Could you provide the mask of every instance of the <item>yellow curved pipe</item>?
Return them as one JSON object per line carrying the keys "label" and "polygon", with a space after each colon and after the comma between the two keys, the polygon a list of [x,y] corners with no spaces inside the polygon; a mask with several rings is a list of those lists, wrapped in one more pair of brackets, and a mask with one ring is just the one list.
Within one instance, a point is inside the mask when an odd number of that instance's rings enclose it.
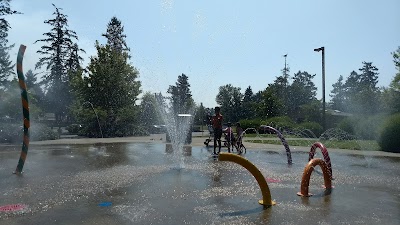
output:
{"label": "yellow curved pipe", "polygon": [[262,193],[263,199],[259,200],[259,204],[263,205],[265,207],[269,207],[276,204],[277,203],[271,200],[271,196],[269,188],[264,176],[262,174],[258,169],[256,166],[246,159],[238,155],[229,153],[220,153],[218,157],[219,161],[228,161],[236,163],[244,167],[245,168],[254,176],[258,183]]}
{"label": "yellow curved pipe", "polygon": [[330,173],[327,165],[324,160],[317,158],[310,161],[309,161],[304,170],[302,179],[301,184],[301,192],[297,193],[299,196],[308,197],[312,195],[308,192],[309,190],[309,184],[310,178],[315,166],[319,165],[321,168],[323,173],[324,179],[324,184],[326,189],[331,189],[332,187],[330,176]]}

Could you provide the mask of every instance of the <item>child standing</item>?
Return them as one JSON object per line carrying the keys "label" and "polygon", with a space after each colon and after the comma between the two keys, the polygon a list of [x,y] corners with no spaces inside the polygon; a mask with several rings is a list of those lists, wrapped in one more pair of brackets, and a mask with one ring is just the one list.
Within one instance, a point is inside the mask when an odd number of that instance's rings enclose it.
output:
{"label": "child standing", "polygon": [[231,126],[231,122],[229,122],[227,124],[227,128],[223,130],[226,134],[226,139],[228,146],[228,151],[230,154],[230,149],[232,145],[232,150],[233,152],[233,148],[235,145],[235,139],[233,130]]}
{"label": "child standing", "polygon": [[222,129],[222,125],[223,117],[220,113],[220,107],[215,107],[215,114],[212,118],[212,123],[214,134],[214,155],[218,154],[216,152],[217,143],[218,141],[218,145],[219,149],[218,153],[221,151],[221,143]]}
{"label": "child standing", "polygon": [[236,145],[238,150],[238,154],[242,154],[242,152],[241,147],[243,146],[244,147],[242,143],[243,134],[243,130],[240,123],[238,121],[236,124],[236,130],[237,134],[236,139]]}

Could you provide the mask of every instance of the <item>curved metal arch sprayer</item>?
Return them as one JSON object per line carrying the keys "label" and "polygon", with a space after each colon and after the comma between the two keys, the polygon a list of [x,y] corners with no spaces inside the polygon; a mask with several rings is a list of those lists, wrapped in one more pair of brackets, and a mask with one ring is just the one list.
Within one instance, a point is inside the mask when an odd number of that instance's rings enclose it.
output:
{"label": "curved metal arch sprayer", "polygon": [[269,188],[265,178],[260,171],[256,166],[246,159],[242,157],[235,154],[227,153],[220,153],[218,159],[220,161],[228,161],[236,163],[242,166],[246,169],[254,176],[258,183],[262,193],[263,199],[258,201],[259,203],[265,207],[269,207],[276,204],[276,202],[271,200],[271,196]]}
{"label": "curved metal arch sprayer", "polygon": [[309,157],[308,161],[312,160],[314,157],[316,150],[316,148],[320,148],[323,155],[324,160],[328,168],[330,175],[330,179],[333,179],[332,168],[331,162],[328,151],[325,146],[322,143],[318,142],[317,142],[312,145],[312,146],[309,153]]}
{"label": "curved metal arch sprayer", "polygon": [[303,197],[310,197],[312,194],[308,192],[309,190],[309,184],[310,178],[315,166],[318,165],[320,166],[323,172],[324,179],[324,183],[325,187],[327,190],[332,189],[332,186],[330,177],[328,169],[326,164],[322,159],[316,158],[318,159],[313,159],[310,161],[308,163],[305,167],[302,178],[301,185],[301,191],[296,194]]}
{"label": "curved metal arch sprayer", "polygon": [[23,72],[23,58],[26,48],[26,46],[22,45],[20,45],[19,50],[17,57],[17,72],[19,83],[19,84],[21,91],[22,108],[23,112],[23,129],[24,133],[21,153],[19,159],[18,164],[14,173],[17,174],[21,174],[27,156],[29,144],[29,130],[30,126],[29,111],[29,105],[27,93],[26,85]]}
{"label": "curved metal arch sprayer", "polygon": [[289,146],[283,135],[276,129],[270,126],[262,125],[259,127],[265,130],[270,130],[274,132],[280,139],[282,143],[285,148],[286,151],[288,164],[292,164],[292,160],[291,153]]}

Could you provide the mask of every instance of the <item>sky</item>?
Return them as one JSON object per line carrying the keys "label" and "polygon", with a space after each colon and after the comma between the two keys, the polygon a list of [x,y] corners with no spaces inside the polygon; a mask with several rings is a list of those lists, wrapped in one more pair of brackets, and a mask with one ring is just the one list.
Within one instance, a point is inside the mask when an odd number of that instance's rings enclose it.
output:
{"label": "sky", "polygon": [[327,101],[333,85],[341,74],[346,79],[351,71],[361,69],[363,61],[372,62],[379,70],[378,86],[388,87],[396,72],[391,53],[400,46],[400,1],[396,0],[338,0],[332,1],[310,0],[284,0],[280,1],[258,0],[243,1],[235,0],[204,0],[200,1],[180,0],[116,0],[112,1],[90,0],[12,0],[11,8],[24,13],[6,17],[12,28],[9,32],[9,42],[16,45],[10,55],[16,60],[19,44],[28,46],[24,58],[24,71],[34,69],[40,55],[36,53],[43,43],[33,43],[37,40],[43,38],[43,34],[51,29],[44,21],[53,18],[54,4],[68,16],[69,28],[75,31],[79,38],[78,45],[86,51],[84,65],[88,64],[90,56],[96,56],[95,41],[106,44],[106,39],[100,35],[106,32],[108,22],[114,16],[121,20],[127,37],[126,41],[131,50],[131,64],[140,71],[139,79],[142,83],[142,92],[157,92],[166,95],[169,86],[175,84],[179,75],[183,73],[188,76],[191,90],[195,102],[211,108],[217,105],[215,100],[219,87],[229,84],[241,88],[242,94],[249,85],[254,93],[263,90],[279,76],[284,66],[284,55],[288,53],[287,60],[291,76],[300,70],[316,75],[313,81],[317,87],[317,98],[322,99],[321,53],[313,52],[314,48],[325,47],[326,94]]}

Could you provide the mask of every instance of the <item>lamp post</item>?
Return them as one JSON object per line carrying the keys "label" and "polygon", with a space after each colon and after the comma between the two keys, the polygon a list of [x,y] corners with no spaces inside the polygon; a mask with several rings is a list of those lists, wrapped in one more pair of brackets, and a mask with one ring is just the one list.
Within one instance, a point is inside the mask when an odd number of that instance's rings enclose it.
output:
{"label": "lamp post", "polygon": [[314,49],[315,52],[319,52],[322,51],[322,80],[323,102],[323,106],[322,121],[323,128],[324,132],[326,129],[326,125],[325,108],[325,48],[323,47],[318,48]]}

